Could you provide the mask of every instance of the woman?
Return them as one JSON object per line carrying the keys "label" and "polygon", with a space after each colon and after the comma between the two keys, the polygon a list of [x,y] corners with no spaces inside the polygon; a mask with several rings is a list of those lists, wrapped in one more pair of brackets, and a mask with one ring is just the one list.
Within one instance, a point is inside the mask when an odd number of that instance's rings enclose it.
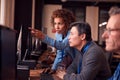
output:
{"label": "woman", "polygon": [[68,42],[69,28],[70,24],[75,21],[75,17],[74,17],[73,13],[68,10],[64,9],[58,9],[54,11],[51,17],[51,22],[56,32],[55,36],[56,38],[56,40],[53,39],[44,34],[40,31],[35,29],[31,29],[31,31],[32,35],[36,37],[41,39],[41,40],[47,44],[56,48],[57,50],[57,52],[55,60],[52,67],[53,73],[57,68],[57,66],[60,61],[61,63],[61,61],[65,55],[65,48],[69,46]]}

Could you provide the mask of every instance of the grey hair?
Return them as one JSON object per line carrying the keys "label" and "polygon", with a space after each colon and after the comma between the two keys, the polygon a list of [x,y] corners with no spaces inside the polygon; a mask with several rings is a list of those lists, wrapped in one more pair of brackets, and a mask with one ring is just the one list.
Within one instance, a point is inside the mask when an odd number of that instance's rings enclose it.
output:
{"label": "grey hair", "polygon": [[116,15],[116,14],[120,14],[120,8],[116,6],[115,6],[111,7],[111,8],[108,13],[109,13],[109,16]]}

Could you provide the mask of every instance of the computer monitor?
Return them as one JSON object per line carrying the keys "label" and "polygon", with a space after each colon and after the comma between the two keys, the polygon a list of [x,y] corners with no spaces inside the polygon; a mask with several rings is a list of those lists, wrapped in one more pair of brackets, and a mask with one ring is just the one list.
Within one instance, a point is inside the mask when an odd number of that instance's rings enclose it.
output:
{"label": "computer monitor", "polygon": [[16,80],[16,71],[17,67],[16,62],[16,32],[13,30],[5,26],[1,25],[0,26],[0,76],[1,80]]}

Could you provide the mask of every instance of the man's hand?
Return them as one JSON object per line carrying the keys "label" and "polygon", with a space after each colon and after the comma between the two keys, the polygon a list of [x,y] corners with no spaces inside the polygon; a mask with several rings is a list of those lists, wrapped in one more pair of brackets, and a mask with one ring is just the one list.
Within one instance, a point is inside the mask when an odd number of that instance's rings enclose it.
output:
{"label": "man's hand", "polygon": [[63,78],[66,73],[66,71],[64,70],[57,70],[56,75],[58,77],[61,79],[63,79]]}

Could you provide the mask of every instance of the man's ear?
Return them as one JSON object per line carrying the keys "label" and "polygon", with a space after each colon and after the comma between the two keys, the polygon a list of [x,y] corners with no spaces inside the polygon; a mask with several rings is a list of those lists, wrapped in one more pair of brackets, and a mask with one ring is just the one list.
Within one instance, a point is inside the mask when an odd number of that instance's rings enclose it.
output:
{"label": "man's ear", "polygon": [[81,40],[85,40],[86,36],[86,34],[82,34],[81,36]]}

